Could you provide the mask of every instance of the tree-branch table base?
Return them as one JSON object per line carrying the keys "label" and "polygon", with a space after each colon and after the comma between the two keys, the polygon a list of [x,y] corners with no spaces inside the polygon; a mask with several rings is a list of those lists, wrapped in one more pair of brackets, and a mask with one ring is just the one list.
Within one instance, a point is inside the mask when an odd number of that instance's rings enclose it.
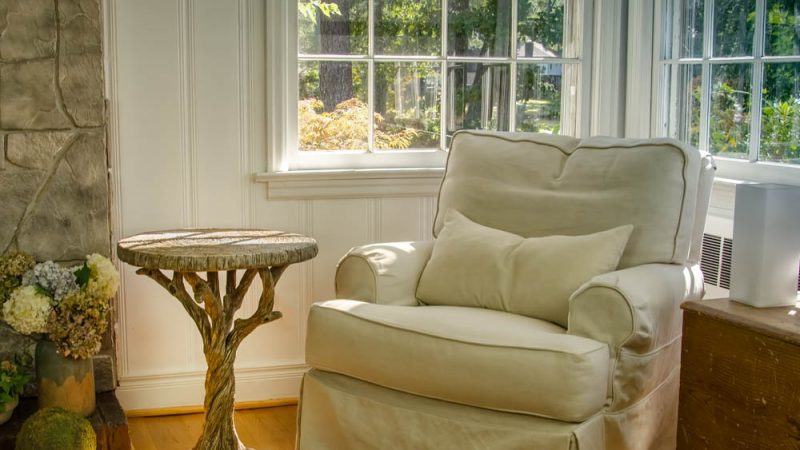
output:
{"label": "tree-branch table base", "polygon": [[[274,310],[275,285],[286,268],[291,264],[313,258],[317,253],[317,244],[312,238],[277,231],[208,229],[204,230],[172,230],[140,234],[121,240],[118,245],[118,259],[140,268],[137,273],[151,278],[178,299],[197,327],[202,338],[204,354],[208,365],[205,382],[205,421],[202,434],[194,448],[198,450],[246,450],[237,435],[233,419],[235,386],[234,365],[237,350],[243,339],[260,325],[279,319],[282,313]],[[240,309],[246,293],[257,276],[263,289],[256,310],[250,317],[234,319],[235,313]],[[226,273],[224,293],[220,283],[220,271]],[[167,276],[164,270],[172,271],[172,277]],[[237,275],[238,270],[244,271],[240,279]],[[197,274],[206,272],[205,279]]]}

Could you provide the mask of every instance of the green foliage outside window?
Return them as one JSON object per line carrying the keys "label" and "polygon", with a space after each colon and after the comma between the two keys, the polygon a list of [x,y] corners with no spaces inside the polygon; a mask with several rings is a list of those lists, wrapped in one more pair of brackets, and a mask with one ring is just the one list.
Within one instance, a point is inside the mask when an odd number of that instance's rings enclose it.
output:
{"label": "green foliage outside window", "polygon": [[[367,76],[373,76],[374,149],[437,148],[441,146],[441,63],[420,61],[411,68],[409,63],[375,62],[373,73],[366,74],[357,62],[306,61],[300,63],[299,82],[300,149],[308,150],[365,149],[368,123],[367,92]],[[535,42],[548,50],[553,58],[564,56],[563,17],[565,0],[521,0],[517,1],[518,33],[516,39],[511,39],[511,0],[451,0],[448,4],[448,55],[465,57],[508,56],[511,46]],[[302,19],[298,22],[300,54],[367,55],[368,11],[366,0],[299,0],[298,8]],[[374,0],[374,47],[376,55],[405,55],[440,56],[442,43],[441,0]],[[537,69],[532,63],[518,73],[517,121],[519,130],[559,132],[561,106],[560,83],[551,76],[532,75]],[[509,82],[509,64],[471,63],[469,78],[451,80],[455,87],[449,116],[456,118],[456,127],[479,128],[485,93],[486,73],[493,70]],[[509,103],[507,86],[504,94],[491,99],[490,123],[482,125],[503,130],[503,123],[508,123],[508,113],[500,114]],[[334,49],[321,27],[327,22],[339,22],[339,32],[347,31],[348,40],[339,40]],[[347,63],[349,70],[341,67],[337,84],[326,83],[320,70]],[[352,126],[334,126],[346,119],[354,122]],[[351,101],[340,98],[343,91]],[[329,91],[338,90],[339,98]],[[350,139],[340,134],[348,132]]]}
{"label": "green foliage outside window", "polygon": [[[754,89],[760,89],[761,101],[759,160],[800,164],[800,62],[764,59],[761,86],[751,86],[756,65],[751,61],[717,63],[711,59],[711,95],[709,106],[709,147],[712,152],[725,156],[748,158],[750,144]],[[713,57],[753,56],[754,35],[756,28],[755,1],[714,0],[714,16]],[[766,11],[764,36],[764,53],[766,57],[779,56],[800,56],[800,0],[766,0]],[[702,53],[698,44],[702,42],[703,0],[690,4],[683,31],[682,56],[701,57]],[[691,97],[686,99],[689,116],[685,125],[686,137],[690,143],[699,143],[701,91],[700,73],[697,69],[685,82],[691,85]]]}

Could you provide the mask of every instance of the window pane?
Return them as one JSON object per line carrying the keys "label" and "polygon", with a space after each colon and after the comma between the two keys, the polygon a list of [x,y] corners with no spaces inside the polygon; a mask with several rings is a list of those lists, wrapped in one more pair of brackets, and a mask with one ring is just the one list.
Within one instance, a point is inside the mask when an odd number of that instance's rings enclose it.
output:
{"label": "window pane", "polygon": [[752,64],[720,64],[712,66],[712,95],[710,107],[710,126],[711,152],[722,156],[738,158],[747,158],[749,149],[751,102],[751,84]]}
{"label": "window pane", "polygon": [[800,55],[800,33],[797,31],[800,26],[800,0],[767,0],[766,8],[767,12],[765,48],[766,55]]}
{"label": "window pane", "polygon": [[440,149],[440,78],[441,65],[437,63],[388,63],[376,63],[375,95],[375,117],[376,127],[374,139],[376,149]]}
{"label": "window pane", "polygon": [[[517,56],[521,57],[564,57],[565,0],[518,0]],[[573,1],[567,0],[568,7],[572,7]],[[570,57],[576,56],[571,53]]]}
{"label": "window pane", "polygon": [[519,64],[517,68],[516,113],[516,131],[553,133],[558,134],[561,130],[561,87],[564,64]]}
{"label": "window pane", "polygon": [[448,0],[448,55],[470,57],[484,56],[495,57],[509,57],[511,44],[511,10],[512,0]]}
{"label": "window pane", "polygon": [[753,39],[755,24],[755,0],[714,0],[714,48],[713,55],[718,57],[741,56],[752,55]]}
{"label": "window pane", "polygon": [[682,35],[680,52],[679,56],[683,58],[701,58],[703,54],[704,20],[704,14],[705,0],[683,0],[682,5],[680,30]]}
{"label": "window pane", "polygon": [[760,160],[787,162],[800,165],[800,63],[784,63],[782,64],[765,64],[764,73],[764,81],[761,126]]}
{"label": "window pane", "polygon": [[670,131],[668,135],[699,148],[699,139],[701,122],[700,117],[702,90],[702,66],[698,64],[678,64],[666,66],[670,80],[667,84],[672,89],[669,116]]}
{"label": "window pane", "polygon": [[298,46],[300,54],[350,55],[361,54],[366,54],[368,50],[368,4],[367,0],[298,0]]}
{"label": "window pane", "polygon": [[449,63],[448,68],[448,89],[447,98],[448,124],[447,129],[448,135],[461,128],[509,131],[510,69],[509,64],[455,63]]}
{"label": "window pane", "polygon": [[375,50],[376,54],[393,55],[418,55],[435,56],[441,53],[441,0],[376,0],[374,8],[375,12]]}
{"label": "window pane", "polygon": [[367,103],[367,62],[300,61],[299,66],[299,99],[298,112],[299,146],[300,150],[366,150],[368,146],[369,117]]}

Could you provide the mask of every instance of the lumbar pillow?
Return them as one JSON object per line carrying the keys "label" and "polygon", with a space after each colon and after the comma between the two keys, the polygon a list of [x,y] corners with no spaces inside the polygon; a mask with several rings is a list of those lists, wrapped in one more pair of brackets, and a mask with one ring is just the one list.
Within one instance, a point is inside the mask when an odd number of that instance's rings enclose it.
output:
{"label": "lumbar pillow", "polygon": [[435,243],[431,258],[424,269],[417,287],[416,296],[423,304],[478,307],[509,312],[550,321],[566,327],[568,314],[568,300],[572,293],[592,277],[615,270],[633,229],[631,224],[592,234],[579,236],[554,236],[526,238],[504,231],[490,228],[473,222],[457,211],[450,209],[446,214],[443,227]]}

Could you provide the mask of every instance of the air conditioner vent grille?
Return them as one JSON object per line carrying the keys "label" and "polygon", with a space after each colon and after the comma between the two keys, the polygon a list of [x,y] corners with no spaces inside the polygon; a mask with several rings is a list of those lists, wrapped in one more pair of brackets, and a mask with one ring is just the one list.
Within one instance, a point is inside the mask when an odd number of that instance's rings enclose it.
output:
{"label": "air conditioner vent grille", "polygon": [[[710,234],[704,234],[702,240],[701,259],[700,264],[703,274],[705,283],[726,289],[730,289],[731,270],[733,243],[732,239]],[[798,284],[798,291],[800,291],[800,278]],[[800,267],[798,267],[798,274],[800,274]]]}
{"label": "air conditioner vent grille", "polygon": [[719,274],[721,243],[721,239],[719,236],[704,234],[702,242],[702,248],[700,265],[704,276],[705,283],[711,284],[717,286],[719,285]]}
{"label": "air conditioner vent grille", "polygon": [[719,287],[726,289],[730,289],[731,266],[733,241],[727,238],[723,238],[723,242],[721,256],[721,261],[719,281]]}

